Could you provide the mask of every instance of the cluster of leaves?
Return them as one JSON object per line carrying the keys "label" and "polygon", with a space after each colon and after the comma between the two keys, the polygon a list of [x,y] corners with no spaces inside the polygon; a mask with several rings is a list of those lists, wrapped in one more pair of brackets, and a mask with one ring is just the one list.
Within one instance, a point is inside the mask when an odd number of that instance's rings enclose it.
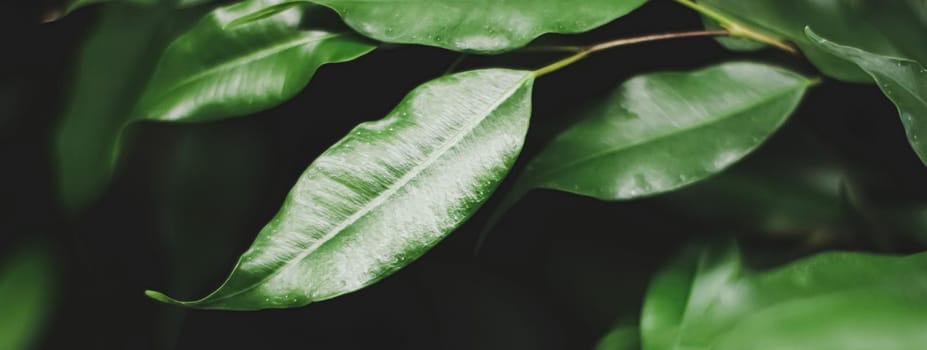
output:
{"label": "cluster of leaves", "polygon": [[[108,2],[78,61],[70,102],[56,129],[54,155],[61,206],[77,215],[106,190],[120,163],[124,131],[136,122],[197,123],[244,116],[279,105],[299,93],[324,65],[349,62],[375,50],[401,44],[427,45],[468,54],[494,55],[522,49],[544,33],[582,33],[616,20],[645,4],[647,0],[589,0],[580,6],[561,0],[463,1],[246,0],[220,6],[202,1],[136,1]],[[248,310],[297,307],[349,293],[371,285],[411,263],[469,219],[508,177],[521,153],[529,127],[534,81],[599,50],[636,41],[632,39],[589,46],[553,46],[574,55],[536,70],[494,67],[447,74],[417,86],[383,119],[361,123],[312,162],[300,177],[279,209],[219,288],[199,301],[179,301],[158,292],[145,293],[166,303],[205,309]],[[776,182],[731,171],[704,183],[754,152],[784,124],[810,89],[824,80],[765,63],[732,61],[685,72],[652,72],[627,79],[594,105],[576,111],[576,122],[559,132],[512,180],[484,233],[532,189],[556,190],[605,201],[625,201],[676,191],[676,205],[699,206],[686,199],[726,194],[712,187],[740,193],[759,188],[767,196],[728,209],[772,230],[790,231],[837,216],[838,209],[775,191]],[[693,246],[652,279],[639,321],[621,323],[599,343],[602,349],[644,348],[793,349],[918,348],[925,340],[927,284],[925,255],[894,257],[855,253],[827,253],[806,258],[772,270],[758,271],[744,266],[735,243]],[[703,15],[708,30],[695,35],[730,35],[717,40],[732,51],[751,51],[773,46],[792,51],[792,43],[827,79],[876,84],[897,107],[911,147],[925,164],[927,157],[927,68],[927,8],[917,0],[884,2],[783,0],[678,0]],[[124,58],[115,65],[98,57],[120,51]],[[75,0],[68,11],[97,1]],[[902,212],[897,220],[916,220]]]}

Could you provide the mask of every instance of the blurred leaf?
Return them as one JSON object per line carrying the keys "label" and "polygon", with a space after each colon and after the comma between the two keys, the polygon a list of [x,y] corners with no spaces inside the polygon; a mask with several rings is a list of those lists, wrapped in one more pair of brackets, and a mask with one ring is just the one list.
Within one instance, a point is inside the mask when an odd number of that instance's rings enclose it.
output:
{"label": "blurred leaf", "polygon": [[630,326],[626,327],[617,327],[612,330],[601,339],[596,346],[596,350],[634,350],[641,349],[639,330],[636,326]]}
{"label": "blurred leaf", "polygon": [[306,86],[318,68],[325,64],[352,60],[372,50],[373,46],[352,33],[323,30],[302,30],[298,28],[303,12],[301,8],[293,8],[232,26],[229,24],[239,18],[255,12],[276,1],[248,1],[217,9],[208,15],[190,30],[173,41],[163,54],[147,88],[144,92],[134,114],[152,120],[196,122],[249,114],[272,107],[292,97]]}
{"label": "blurred leaf", "polygon": [[927,273],[927,253],[902,257],[840,252],[818,254],[769,271],[754,271],[743,266],[739,250],[733,243],[687,250],[653,280],[647,294],[641,320],[642,338],[644,349],[794,349],[913,349],[921,347],[926,341],[923,327],[927,321]]}
{"label": "blurred leaf", "polygon": [[216,0],[69,0],[67,7],[66,12],[71,12],[79,8],[99,3],[110,2],[116,2],[148,6],[165,5],[180,7],[189,7],[214,1]]}
{"label": "blurred leaf", "polygon": [[559,135],[529,163],[507,199],[510,204],[532,188],[554,189],[606,200],[624,200],[666,192],[688,185],[720,172],[752,151],[770,136],[789,116],[810,84],[809,80],[787,70],[755,63],[728,63],[685,73],[658,73],[639,76],[624,83],[602,103],[592,108],[585,118]]}
{"label": "blurred leaf", "polygon": [[50,253],[43,248],[36,246],[23,246],[0,264],[0,320],[0,349],[7,349],[12,350],[32,348],[36,343],[52,307],[55,293],[55,271]]}
{"label": "blurred leaf", "polygon": [[147,294],[158,300],[198,308],[245,310],[296,307],[348,293],[372,284],[403,267],[421,255],[467,219],[488,198],[510,169],[522,147],[530,115],[530,99],[534,76],[533,72],[496,69],[486,69],[445,76],[424,84],[414,90],[384,119],[362,124],[316,159],[303,174],[275,218],[263,229],[250,249],[244,253],[228,279],[217,291],[198,301],[178,302],[154,291]]}
{"label": "blurred leaf", "polygon": [[[708,180],[668,195],[663,199],[677,211],[692,217],[728,225],[735,225],[744,230],[761,230],[766,233],[783,235],[804,234],[819,230],[836,229],[842,218],[843,208],[840,190],[843,174],[834,169],[816,164],[790,168],[792,159],[776,159],[767,167],[745,167],[735,168]],[[712,203],[708,207],[703,203]]]}
{"label": "blurred leaf", "polygon": [[131,116],[131,111],[155,64],[159,54],[179,28],[199,17],[200,11],[186,11],[176,12],[161,7],[141,8],[114,3],[103,8],[100,21],[85,42],[77,62],[69,99],[57,127],[55,139],[55,159],[57,182],[60,200],[66,209],[73,212],[82,208],[99,195],[109,182],[118,153],[119,135]]}
{"label": "blurred leaf", "polygon": [[837,79],[860,82],[867,82],[872,80],[855,65],[825,51],[811,42],[804,34],[804,27],[810,26],[827,38],[877,54],[902,57],[924,62],[927,58],[927,26],[919,14],[923,14],[923,3],[908,1],[800,0],[701,0],[700,3],[721,11],[743,22],[794,42],[813,63],[826,74]]}
{"label": "blurred leaf", "polygon": [[919,158],[927,165],[927,144],[923,143],[927,136],[927,70],[920,63],[911,60],[880,55],[865,51],[858,48],[839,44],[826,39],[814,33],[810,28],[806,28],[806,33],[809,39],[823,50],[854,63],[871,75],[883,92],[897,107],[909,141]]}
{"label": "blurred leaf", "polygon": [[444,0],[394,0],[372,1],[340,0],[309,0],[333,9],[340,14],[346,23],[363,35],[385,42],[430,45],[457,51],[489,53],[495,53],[520,47],[544,33],[576,33],[588,31],[624,15],[644,4],[648,0],[586,0],[580,4],[568,1],[552,0],[476,1]]}

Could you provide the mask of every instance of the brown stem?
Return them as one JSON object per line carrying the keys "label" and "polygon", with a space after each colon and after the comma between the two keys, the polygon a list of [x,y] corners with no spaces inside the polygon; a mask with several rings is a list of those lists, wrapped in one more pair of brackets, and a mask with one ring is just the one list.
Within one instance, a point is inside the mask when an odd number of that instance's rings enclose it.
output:
{"label": "brown stem", "polygon": [[719,36],[724,36],[732,34],[729,30],[723,29],[715,30],[703,30],[667,33],[653,34],[637,37],[618,39],[604,42],[588,46],[582,47],[573,55],[539,69],[535,71],[535,76],[541,76],[560,69],[586,57],[590,54],[601,51],[617,47],[647,42],[675,39],[696,37]]}

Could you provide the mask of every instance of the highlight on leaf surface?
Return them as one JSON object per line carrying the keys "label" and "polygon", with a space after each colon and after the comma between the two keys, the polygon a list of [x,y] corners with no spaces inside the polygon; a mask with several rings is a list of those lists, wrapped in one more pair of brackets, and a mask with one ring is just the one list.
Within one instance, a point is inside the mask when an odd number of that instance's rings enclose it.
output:
{"label": "highlight on leaf surface", "polygon": [[303,174],[288,196],[279,212],[260,233],[251,248],[243,254],[225,283],[210,295],[197,301],[181,302],[151,291],[145,293],[160,301],[198,308],[243,310],[296,307],[354,291],[376,282],[412,262],[470,217],[492,193],[508,172],[520,152],[528,126],[534,74],[528,70],[485,69],[444,76],[415,88],[385,119],[361,124],[316,159]]}
{"label": "highlight on leaf surface", "polygon": [[306,86],[314,74],[322,65],[353,60],[373,50],[375,46],[349,31],[337,32],[328,30],[312,29],[312,23],[308,23],[309,29],[300,29],[304,12],[315,10],[304,6],[288,8],[262,17],[249,17],[248,21],[238,21],[280,1],[252,0],[217,9],[210,13],[193,28],[176,39],[166,48],[135,110],[135,114],[152,120],[190,122],[211,120],[250,114],[276,105],[292,97]]}

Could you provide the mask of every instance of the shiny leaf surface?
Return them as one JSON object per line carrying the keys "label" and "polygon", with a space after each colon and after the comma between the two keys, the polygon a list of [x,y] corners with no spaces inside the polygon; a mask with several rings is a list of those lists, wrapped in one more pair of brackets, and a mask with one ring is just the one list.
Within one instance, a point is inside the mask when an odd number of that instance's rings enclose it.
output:
{"label": "shiny leaf surface", "polygon": [[264,1],[243,2],[215,10],[190,30],[171,43],[164,53],[136,109],[136,115],[156,120],[179,121],[202,121],[250,114],[276,105],[290,98],[306,86],[318,68],[324,64],[342,62],[352,60],[372,50],[373,46],[352,33],[321,30],[302,30],[298,28],[302,17],[302,8],[294,8],[243,23],[230,24],[238,19],[279,1]]}
{"label": "shiny leaf surface", "polygon": [[37,247],[20,247],[21,250],[5,258],[0,266],[0,309],[2,313],[0,320],[0,349],[27,349],[36,346],[35,342],[52,307],[55,291],[55,270],[50,254],[42,248]]}
{"label": "shiny leaf surface", "polygon": [[573,2],[556,0],[518,0],[508,1],[486,0],[381,0],[367,1],[345,0],[310,0],[316,3],[332,8],[340,14],[347,24],[362,34],[384,42],[430,45],[457,51],[491,53],[509,50],[523,46],[543,33],[576,33],[590,30],[624,15],[644,4],[647,0],[585,0],[581,5]]}
{"label": "shiny leaf surface", "polygon": [[782,124],[796,107],[809,84],[808,80],[792,72],[766,65],[750,63],[728,63],[686,73],[675,72],[648,74],[631,79],[623,84],[604,101],[589,111],[584,119],[559,135],[529,163],[513,191],[517,195],[533,188],[545,188],[570,192],[603,200],[623,200],[666,192],[695,182],[722,171],[755,149]]}
{"label": "shiny leaf surface", "polygon": [[244,253],[228,279],[217,291],[198,301],[178,302],[154,291],[147,294],[159,300],[193,307],[242,310],[295,307],[330,298],[363,288],[396,271],[421,255],[474,213],[493,191],[510,169],[522,147],[530,115],[530,97],[534,76],[532,72],[497,69],[486,69],[445,76],[417,87],[385,119],[361,124],[312,163],[294,187],[275,218],[263,229],[250,249]]}
{"label": "shiny leaf surface", "polygon": [[924,4],[916,1],[897,1],[805,0],[702,0],[698,2],[721,11],[742,22],[794,42],[811,61],[827,75],[843,80],[862,82],[872,81],[869,77],[852,63],[834,56],[818,47],[805,36],[804,27],[810,26],[823,36],[844,44],[879,54],[907,58],[924,62],[927,58],[927,23],[922,16]]}
{"label": "shiny leaf surface", "polygon": [[923,274],[927,266],[927,253],[903,257],[841,252],[825,253],[799,260],[782,267],[765,271],[756,271],[744,266],[739,250],[732,244],[687,250],[655,277],[648,291],[641,320],[644,350],[673,349],[870,349],[874,348],[913,349],[921,347],[927,339],[922,331],[927,318],[927,275]]}
{"label": "shiny leaf surface", "polygon": [[927,146],[924,142],[927,138],[927,71],[922,64],[912,60],[875,54],[858,48],[842,45],[821,37],[808,28],[806,31],[809,39],[826,51],[856,64],[866,72],[871,75],[882,91],[897,107],[909,141],[914,150],[923,162],[927,165]]}

